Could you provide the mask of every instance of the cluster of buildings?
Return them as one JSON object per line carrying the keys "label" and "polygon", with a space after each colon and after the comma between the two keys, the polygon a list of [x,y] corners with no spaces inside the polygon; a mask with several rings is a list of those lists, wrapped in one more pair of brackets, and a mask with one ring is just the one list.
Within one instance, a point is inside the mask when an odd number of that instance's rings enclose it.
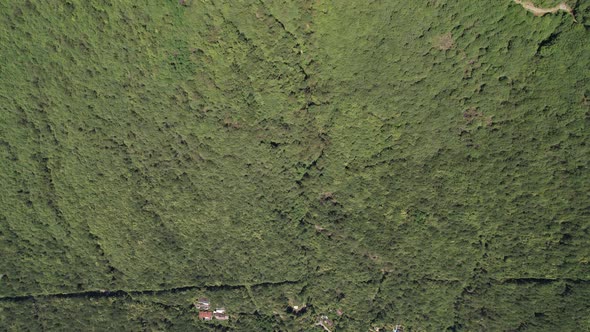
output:
{"label": "cluster of buildings", "polygon": [[228,320],[229,318],[226,312],[225,308],[217,308],[213,311],[209,310],[211,308],[209,299],[205,298],[199,298],[195,304],[194,304],[196,309],[199,310],[199,319],[208,321],[213,319],[222,320]]}

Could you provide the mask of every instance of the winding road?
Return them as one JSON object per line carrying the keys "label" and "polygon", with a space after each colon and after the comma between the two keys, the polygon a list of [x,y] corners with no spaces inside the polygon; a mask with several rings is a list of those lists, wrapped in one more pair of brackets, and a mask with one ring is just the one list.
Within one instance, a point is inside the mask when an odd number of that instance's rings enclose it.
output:
{"label": "winding road", "polygon": [[533,3],[529,1],[518,0],[514,0],[515,3],[519,4],[526,10],[532,12],[536,16],[542,16],[551,13],[551,14],[556,13],[560,11],[564,11],[571,15],[575,19],[573,20],[577,22],[574,15],[573,10],[567,3],[563,2],[556,6],[549,8],[544,8],[538,7]]}

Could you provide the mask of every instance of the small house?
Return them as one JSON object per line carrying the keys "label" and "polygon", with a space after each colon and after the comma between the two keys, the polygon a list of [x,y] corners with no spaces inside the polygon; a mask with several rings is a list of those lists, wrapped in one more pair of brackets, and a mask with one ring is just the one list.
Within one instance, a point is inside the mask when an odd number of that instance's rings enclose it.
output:
{"label": "small house", "polygon": [[209,311],[200,311],[199,314],[199,319],[207,321],[212,320],[213,313]]}
{"label": "small house", "polygon": [[215,319],[220,320],[228,320],[229,317],[227,316],[225,308],[217,308],[214,312],[213,314]]}
{"label": "small house", "polygon": [[329,332],[331,331],[330,329],[333,325],[334,324],[332,320],[330,320],[327,316],[323,315],[319,317],[317,322],[316,325],[321,326],[324,330]]}
{"label": "small house", "polygon": [[198,310],[202,310],[207,311],[210,309],[210,304],[209,299],[205,298],[199,298],[197,302],[196,301],[195,306]]}
{"label": "small house", "polygon": [[333,321],[327,316],[323,315],[319,317],[319,322],[323,323],[323,324],[328,326],[331,327],[333,326]]}

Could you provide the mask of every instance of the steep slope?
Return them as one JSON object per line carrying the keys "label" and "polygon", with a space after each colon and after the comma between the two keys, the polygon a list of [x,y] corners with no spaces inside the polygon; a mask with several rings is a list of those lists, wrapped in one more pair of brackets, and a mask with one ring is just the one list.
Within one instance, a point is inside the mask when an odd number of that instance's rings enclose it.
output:
{"label": "steep slope", "polygon": [[[514,1],[486,2],[429,0],[408,2],[380,1],[168,1],[164,3],[93,1],[26,2],[1,5],[0,66],[0,188],[0,327],[5,330],[236,330],[240,331],[311,330],[320,315],[330,316],[334,330],[363,331],[372,326],[404,325],[408,331],[538,330],[590,328],[590,276],[588,143],[590,111],[590,4],[570,2],[578,22],[563,12],[537,18]],[[198,322],[192,302],[201,295],[228,309],[230,322]],[[543,1],[535,4],[551,8],[559,2]],[[295,314],[294,305],[307,308]]]}

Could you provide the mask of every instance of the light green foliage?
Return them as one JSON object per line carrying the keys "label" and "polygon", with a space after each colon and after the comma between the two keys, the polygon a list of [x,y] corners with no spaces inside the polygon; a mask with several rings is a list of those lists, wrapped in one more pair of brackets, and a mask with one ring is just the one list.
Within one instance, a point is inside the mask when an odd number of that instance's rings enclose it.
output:
{"label": "light green foliage", "polygon": [[[590,3],[567,1],[575,10],[578,23],[562,12],[537,18],[512,1],[323,1],[230,1],[186,0],[150,1],[66,0],[49,2],[25,1],[0,3],[0,330],[169,330],[312,331],[319,314],[332,318],[335,330],[364,331],[370,327],[402,324],[410,331],[575,330],[589,328],[590,249],[588,223],[590,84]],[[192,302],[203,295],[230,313],[229,322],[199,322]],[[287,306],[307,304],[307,311],[295,314]],[[538,1],[537,5],[554,6],[559,1]]]}

